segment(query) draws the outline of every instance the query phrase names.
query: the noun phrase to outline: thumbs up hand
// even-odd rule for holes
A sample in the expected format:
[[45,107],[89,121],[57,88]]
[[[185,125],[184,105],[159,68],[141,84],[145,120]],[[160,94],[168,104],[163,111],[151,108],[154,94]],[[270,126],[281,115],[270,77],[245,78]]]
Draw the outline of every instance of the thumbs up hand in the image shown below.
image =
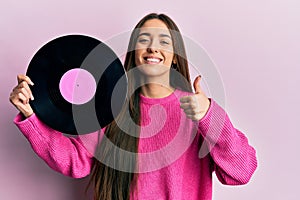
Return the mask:
[[198,76],[195,80],[193,85],[196,93],[190,96],[185,96],[180,98],[180,106],[184,111],[187,117],[195,121],[198,121],[203,118],[208,110],[210,105],[210,101],[206,96],[202,90],[200,86],[200,84],[201,76]]

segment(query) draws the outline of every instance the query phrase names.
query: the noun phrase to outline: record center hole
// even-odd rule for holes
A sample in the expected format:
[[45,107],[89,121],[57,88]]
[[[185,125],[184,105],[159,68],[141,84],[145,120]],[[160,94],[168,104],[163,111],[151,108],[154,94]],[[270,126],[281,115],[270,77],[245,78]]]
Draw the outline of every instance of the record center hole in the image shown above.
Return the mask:
[[86,103],[91,100],[94,96],[96,92],[96,82],[92,74],[86,70],[79,68],[75,68],[68,71],[62,76],[60,80],[59,87],[60,92],[64,99],[70,103],[79,105],[82,104]]

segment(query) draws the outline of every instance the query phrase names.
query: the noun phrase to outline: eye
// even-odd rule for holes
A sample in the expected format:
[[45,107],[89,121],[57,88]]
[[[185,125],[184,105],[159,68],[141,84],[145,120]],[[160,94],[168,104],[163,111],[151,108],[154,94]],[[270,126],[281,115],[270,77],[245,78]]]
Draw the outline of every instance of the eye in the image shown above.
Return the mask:
[[148,39],[142,38],[137,41],[142,44],[146,44],[150,41]]
[[160,41],[161,45],[166,46],[170,44],[170,42],[166,40],[162,40]]

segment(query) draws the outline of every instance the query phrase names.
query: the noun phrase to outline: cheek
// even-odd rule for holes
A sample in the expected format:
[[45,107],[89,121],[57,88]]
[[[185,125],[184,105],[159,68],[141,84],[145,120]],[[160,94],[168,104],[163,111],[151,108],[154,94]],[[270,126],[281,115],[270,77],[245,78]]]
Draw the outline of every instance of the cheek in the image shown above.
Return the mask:
[[140,64],[141,60],[140,62],[140,57],[141,53],[140,50],[135,50],[135,62],[137,65]]
[[166,56],[166,64],[170,66],[171,66],[171,65],[173,61],[174,54],[172,53],[167,53]]

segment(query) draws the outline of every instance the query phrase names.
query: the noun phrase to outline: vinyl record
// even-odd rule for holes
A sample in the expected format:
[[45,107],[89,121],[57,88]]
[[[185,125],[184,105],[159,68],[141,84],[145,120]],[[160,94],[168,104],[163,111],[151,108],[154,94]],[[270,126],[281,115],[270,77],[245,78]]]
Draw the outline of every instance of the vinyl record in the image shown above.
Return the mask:
[[[113,51],[106,45],[102,42],[92,37],[81,35],[67,35],[52,40],[39,49],[32,59],[28,67],[26,75],[29,76],[35,85],[31,87],[32,92],[35,99],[29,102],[38,118],[50,127],[61,132],[74,135],[94,132],[108,125],[120,111],[124,103],[127,92],[127,81],[124,69],[121,62]],[[116,99],[112,101],[112,96],[113,92],[118,94]]]

